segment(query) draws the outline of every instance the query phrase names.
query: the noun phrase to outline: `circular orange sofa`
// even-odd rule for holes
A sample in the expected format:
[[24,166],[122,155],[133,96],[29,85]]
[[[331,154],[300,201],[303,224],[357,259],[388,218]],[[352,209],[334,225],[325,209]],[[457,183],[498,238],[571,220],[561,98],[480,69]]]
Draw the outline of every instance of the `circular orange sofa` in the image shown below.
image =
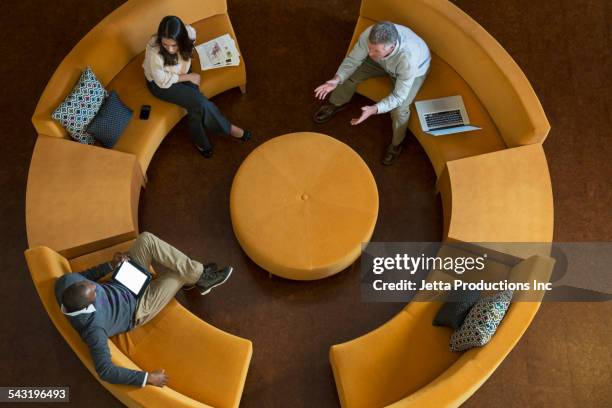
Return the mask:
[[[86,367],[95,373],[85,346],[60,312],[53,295],[53,283],[58,276],[108,260],[114,251],[127,249],[137,234],[138,195],[146,179],[146,170],[161,141],[186,112],[151,96],[145,86],[141,68],[144,45],[163,15],[175,14],[196,28],[199,42],[228,32],[235,38],[224,0],[130,0],[94,27],[62,61],[43,92],[32,119],[39,136],[32,158],[26,196],[26,221],[29,247],[25,254],[36,288],[52,321]],[[550,128],[539,101],[525,76],[507,53],[483,28],[447,0],[363,0],[352,43],[367,26],[385,18],[410,27],[428,43],[433,55],[430,75],[416,99],[462,94],[472,121],[482,127],[481,131],[435,138],[423,133],[414,114],[409,125],[429,157],[436,173],[444,211],[444,239],[450,243],[474,243],[520,261],[514,266],[505,268],[524,275],[552,268],[546,243],[552,242],[553,222],[552,188],[542,144]],[[458,406],[480,387],[516,344],[539,308],[539,302],[514,303],[490,345],[458,354],[448,352],[449,330],[430,326],[439,302],[410,302],[397,316],[371,333],[331,348],[330,359],[342,407],[381,406]],[[142,328],[116,337],[109,342],[115,363],[134,368],[154,369],[162,362],[172,368],[170,387],[137,389],[101,383],[127,406],[197,406],[238,407],[252,352],[252,342],[223,332],[203,322],[174,301],[154,321]],[[90,66],[108,90],[116,90],[128,106],[136,111],[143,103],[153,106],[150,121],[133,120],[113,151],[66,141],[66,133],[50,116],[86,66]],[[122,172],[113,183],[100,183],[88,189],[62,178],[64,190],[49,187],[43,176],[71,178],[71,162],[58,163],[55,152],[75,149],[61,157],[95,156],[105,163],[119,161],[128,171]],[[243,60],[240,66],[215,70],[204,76],[201,88],[208,97],[237,86],[245,92],[246,74]],[[191,361],[177,366],[174,350],[191,350],[195,344],[179,334],[187,332],[199,343],[211,346],[198,348],[208,365]],[[376,101],[390,92],[390,83],[383,77],[362,82],[357,91]],[[92,213],[112,212],[119,225],[112,225],[78,212],[84,198]],[[81,170],[95,176],[105,171],[91,159]],[[123,192],[112,203],[100,198],[119,184]],[[532,246],[516,248],[509,242],[543,242],[535,252]],[[62,218],[63,228],[50,230],[56,218]],[[160,348],[150,338],[162,339]],[[90,223],[86,228],[72,221]],[[49,197],[64,197],[49,203]],[[193,382],[194,376],[207,381]]]

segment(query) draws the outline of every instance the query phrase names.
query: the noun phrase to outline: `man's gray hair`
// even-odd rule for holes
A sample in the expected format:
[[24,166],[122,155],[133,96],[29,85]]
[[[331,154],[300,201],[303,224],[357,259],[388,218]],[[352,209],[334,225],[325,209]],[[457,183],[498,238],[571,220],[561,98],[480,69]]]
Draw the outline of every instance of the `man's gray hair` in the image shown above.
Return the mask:
[[375,24],[370,31],[368,39],[371,44],[378,44],[393,45],[397,42],[399,35],[397,30],[394,24],[388,21],[382,21]]

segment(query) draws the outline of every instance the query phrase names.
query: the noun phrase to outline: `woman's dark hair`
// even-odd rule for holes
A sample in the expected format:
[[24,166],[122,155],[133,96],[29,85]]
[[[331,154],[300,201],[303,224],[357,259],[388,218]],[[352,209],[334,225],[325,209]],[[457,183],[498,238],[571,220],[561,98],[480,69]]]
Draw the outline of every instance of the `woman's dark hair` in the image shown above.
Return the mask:
[[[156,43],[159,47],[159,52],[162,56],[164,60],[164,64],[169,66],[178,64],[178,57],[179,53],[183,60],[187,60],[191,58],[192,52],[194,47],[193,40],[189,38],[187,30],[183,22],[177,16],[166,16],[160,22],[157,33]],[[176,41],[179,52],[173,55],[167,52],[162,44],[162,38],[164,38]]]

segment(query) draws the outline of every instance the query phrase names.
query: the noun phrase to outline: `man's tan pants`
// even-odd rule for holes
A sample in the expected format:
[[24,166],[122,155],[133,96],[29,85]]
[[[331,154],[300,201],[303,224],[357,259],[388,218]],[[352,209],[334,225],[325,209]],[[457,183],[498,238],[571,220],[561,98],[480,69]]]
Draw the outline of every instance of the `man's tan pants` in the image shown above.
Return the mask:
[[[388,73],[378,64],[368,57],[366,59],[348,79],[337,87],[330,95],[329,102],[335,105],[339,106],[349,102],[354,94],[358,84],[369,78],[388,75]],[[393,133],[392,144],[397,147],[402,143],[406,135],[410,113],[410,106],[414,100],[419,90],[423,84],[427,75],[416,77],[405,101],[399,106],[390,111],[392,122]]]
[[174,247],[148,232],[142,232],[129,250],[131,259],[147,269],[153,260],[170,269],[170,271],[159,271],[156,279],[152,280],[140,299],[135,314],[135,326],[140,326],[154,318],[166,305],[184,285],[197,283],[203,271],[203,265],[199,262],[192,260]]

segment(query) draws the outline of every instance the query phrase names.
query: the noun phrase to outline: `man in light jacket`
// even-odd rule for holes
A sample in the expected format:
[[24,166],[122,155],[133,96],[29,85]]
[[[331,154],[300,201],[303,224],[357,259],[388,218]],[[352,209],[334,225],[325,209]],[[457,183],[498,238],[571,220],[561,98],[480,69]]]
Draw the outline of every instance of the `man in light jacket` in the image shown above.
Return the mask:
[[324,104],[313,114],[313,120],[317,123],[327,122],[337,112],[344,108],[352,97],[358,84],[371,77],[389,75],[394,83],[394,89],[390,94],[374,105],[361,107],[361,117],[350,120],[352,125],[357,125],[372,115],[390,112],[392,120],[393,132],[392,143],[387,147],[382,163],[386,165],[392,164],[401,151],[401,145],[405,137],[410,113],[409,108],[428,73],[431,57],[426,43],[408,28],[385,20],[367,28],[361,35],[351,51],[341,64],[334,77],[315,89],[315,96],[322,101],[330,93],[329,103]]

